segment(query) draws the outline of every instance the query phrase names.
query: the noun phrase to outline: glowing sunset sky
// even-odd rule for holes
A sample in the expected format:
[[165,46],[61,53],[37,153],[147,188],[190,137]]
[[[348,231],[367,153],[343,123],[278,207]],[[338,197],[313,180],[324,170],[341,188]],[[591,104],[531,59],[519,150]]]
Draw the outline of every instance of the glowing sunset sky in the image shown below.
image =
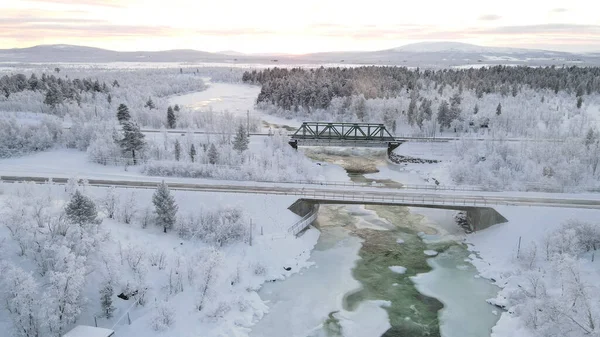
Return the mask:
[[27,47],[40,44],[76,44],[118,50],[147,50],[192,49],[211,51],[233,50],[252,53],[271,52],[300,53],[347,50],[375,50],[391,48],[414,42],[431,41],[456,41],[492,46],[535,48],[566,51],[600,51],[600,0],[499,0],[495,1],[469,0],[442,1],[438,0],[372,0],[364,1],[342,0],[308,0],[296,1],[274,0],[79,0],[0,0],[0,48]]

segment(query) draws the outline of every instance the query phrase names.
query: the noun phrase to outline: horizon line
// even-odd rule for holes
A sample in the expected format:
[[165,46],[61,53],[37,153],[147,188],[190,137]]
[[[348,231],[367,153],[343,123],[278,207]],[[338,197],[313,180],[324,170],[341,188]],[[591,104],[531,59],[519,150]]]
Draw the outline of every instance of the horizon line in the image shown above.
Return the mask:
[[552,52],[572,54],[591,54],[600,53],[600,51],[578,52],[547,49],[529,48],[500,46],[490,46],[453,41],[435,40],[437,41],[426,41],[411,43],[385,49],[365,50],[338,50],[320,51],[304,53],[292,53],[272,51],[270,52],[255,52],[251,53],[243,52],[233,49],[228,50],[212,51],[202,50],[190,48],[184,48],[157,50],[122,50],[97,47],[88,45],[68,44],[55,43],[51,44],[37,44],[26,47],[15,47],[1,48],[0,50],[13,50],[28,49],[38,47],[46,47],[61,46],[89,48],[122,53],[153,53],[175,51],[190,51],[208,53],[220,55],[236,56],[227,53],[237,53],[246,56],[300,56],[325,53],[363,53],[387,51],[413,45],[443,43],[450,43],[484,48],[507,49],[534,51]]

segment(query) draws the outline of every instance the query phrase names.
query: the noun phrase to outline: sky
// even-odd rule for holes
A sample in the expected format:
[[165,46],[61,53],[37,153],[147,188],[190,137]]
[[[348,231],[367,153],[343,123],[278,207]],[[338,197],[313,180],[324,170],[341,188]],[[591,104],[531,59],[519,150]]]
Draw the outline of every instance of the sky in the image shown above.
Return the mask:
[[0,0],[0,49],[28,47],[41,44],[73,44],[125,51],[148,51],[178,49],[192,49],[215,52],[220,51],[236,51],[248,53],[288,53],[297,54],[332,51],[382,50],[417,42],[438,41],[464,42],[488,46],[532,48],[576,52],[600,51],[600,0],[511,0],[493,1],[471,0],[370,0],[366,1],[348,0],[55,0]]

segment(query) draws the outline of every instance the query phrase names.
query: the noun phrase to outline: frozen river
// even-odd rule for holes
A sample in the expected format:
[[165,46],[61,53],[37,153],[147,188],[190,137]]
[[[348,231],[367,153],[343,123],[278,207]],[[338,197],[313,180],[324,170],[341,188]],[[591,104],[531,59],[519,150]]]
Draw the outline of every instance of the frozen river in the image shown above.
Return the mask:
[[[363,245],[384,244],[383,242],[369,242],[354,236],[350,227],[386,231],[390,224],[372,212],[359,206],[324,206],[317,223],[321,231],[321,236],[311,256],[313,266],[281,282],[265,284],[259,292],[270,308],[270,312],[254,326],[250,336],[277,336],[312,337],[330,336],[363,337],[383,336],[393,322],[415,319],[418,314],[402,317],[392,317],[397,311],[385,309],[389,306],[397,305],[414,308],[415,296],[406,296],[399,284],[391,279],[369,287],[390,287],[389,297],[369,298],[354,297],[353,294],[368,286],[355,278],[353,271],[361,258],[359,254]],[[490,336],[491,329],[497,322],[496,308],[486,303],[486,299],[495,297],[498,289],[486,280],[476,277],[477,273],[474,267],[466,261],[467,251],[459,246],[451,246],[448,250],[432,258],[422,257],[433,270],[410,278],[409,283],[424,295],[434,298],[443,304],[443,309],[438,312],[439,328],[432,336],[455,337],[477,337]],[[435,222],[447,217],[421,218],[427,226],[439,226]],[[411,246],[411,241],[398,241],[394,238],[393,243]],[[445,239],[437,234],[426,238],[438,240]],[[445,230],[439,231],[448,237],[453,236]],[[392,273],[389,278],[403,277]],[[396,236],[396,232],[390,230],[389,235]],[[430,335],[425,329],[421,335]],[[368,263],[381,263],[374,260]],[[394,286],[399,290],[394,293]],[[380,269],[390,268],[386,265]]]
[[255,115],[254,107],[254,103],[260,91],[260,87],[258,86],[244,84],[220,83],[214,83],[207,81],[209,87],[203,91],[170,97],[170,104],[177,104],[186,106],[195,110],[200,110],[227,111],[245,116],[248,110]]
[[[417,329],[421,335],[452,337],[489,337],[491,329],[497,322],[496,308],[486,303],[486,299],[495,297],[498,289],[485,280],[476,277],[477,272],[471,264],[465,261],[468,252],[462,247],[454,244],[437,256],[429,258],[425,255],[423,237],[414,234],[430,227],[438,234],[427,238],[444,241],[459,240],[464,235],[455,224],[450,213],[423,212],[424,216],[416,216],[404,208],[399,212],[386,211],[387,217],[382,219],[378,213],[359,206],[326,206],[321,208],[318,221],[321,234],[318,242],[311,254],[312,266],[285,280],[264,284],[259,293],[271,311],[253,327],[250,335],[256,337],[276,337],[281,336],[304,337],[338,336],[353,337],[385,336],[386,331],[406,331]],[[170,103],[184,105],[199,111],[227,111],[241,115],[250,114],[270,123],[293,126],[298,123],[262,114],[254,109],[254,102],[261,88],[252,85],[209,82],[209,88],[205,91],[173,97]],[[368,249],[391,244],[396,246],[386,248],[391,252],[400,245],[404,245],[400,260],[388,259],[374,259],[366,265],[364,259],[378,256]],[[424,317],[438,317],[434,330],[420,329]],[[401,264],[411,262],[416,265],[408,267],[407,275],[390,272],[389,266],[397,266],[396,270],[403,270]],[[363,274],[366,267],[382,271],[379,278],[372,278]],[[394,219],[407,226],[402,233],[389,220]],[[418,313],[424,308],[437,308],[431,313]],[[419,257],[402,256],[407,250]],[[418,336],[404,333],[395,335]],[[430,271],[414,273],[421,269]]]
[[271,124],[295,126],[302,124],[297,121],[284,119],[274,116],[268,115],[256,110],[254,105],[257,97],[261,90],[259,86],[251,85],[240,83],[214,83],[207,79],[208,88],[203,91],[174,96],[169,99],[169,104],[176,104],[186,106],[199,112],[209,110],[218,111],[227,111],[236,115],[245,117],[248,113],[254,117],[258,117],[262,120]]

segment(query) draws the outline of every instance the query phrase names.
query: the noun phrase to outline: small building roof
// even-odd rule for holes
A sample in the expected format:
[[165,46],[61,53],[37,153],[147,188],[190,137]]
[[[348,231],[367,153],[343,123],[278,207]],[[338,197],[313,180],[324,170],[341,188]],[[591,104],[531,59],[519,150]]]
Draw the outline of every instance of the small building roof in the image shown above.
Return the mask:
[[99,328],[90,326],[78,325],[70,331],[63,335],[63,337],[108,337],[113,336],[114,332],[113,330],[103,328]]

